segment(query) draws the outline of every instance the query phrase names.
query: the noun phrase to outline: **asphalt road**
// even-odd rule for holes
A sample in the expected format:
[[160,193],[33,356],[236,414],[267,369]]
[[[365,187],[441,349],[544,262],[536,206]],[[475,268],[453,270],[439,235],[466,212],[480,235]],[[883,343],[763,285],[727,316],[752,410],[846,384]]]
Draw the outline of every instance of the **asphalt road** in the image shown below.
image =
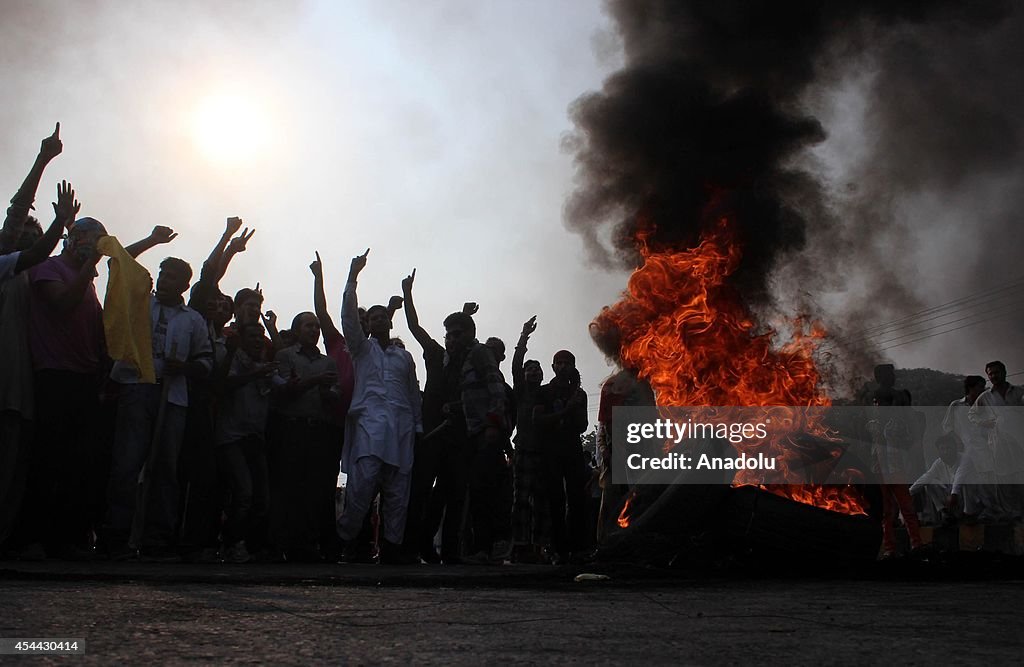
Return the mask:
[[191,581],[186,577],[125,577],[125,581],[101,581],[41,573],[0,576],[0,637],[78,637],[87,640],[84,656],[41,656],[17,660],[29,664],[160,664],[186,661],[291,664],[342,662],[349,664],[406,663],[552,663],[701,664],[748,663],[913,664],[1020,663],[1024,656],[1023,580],[982,581],[716,580],[573,582],[571,578],[530,579],[531,585],[514,585],[516,577],[506,575],[508,586],[495,579],[406,580],[385,577],[376,585],[371,567],[366,576],[320,584],[314,578],[262,584],[252,578]]

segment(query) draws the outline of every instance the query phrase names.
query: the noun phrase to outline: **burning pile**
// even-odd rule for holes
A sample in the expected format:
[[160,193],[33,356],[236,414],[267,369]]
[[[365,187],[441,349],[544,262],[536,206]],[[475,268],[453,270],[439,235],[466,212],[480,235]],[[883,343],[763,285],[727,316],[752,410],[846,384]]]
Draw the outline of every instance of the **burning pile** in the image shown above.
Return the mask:
[[[937,16],[966,18],[970,12],[957,3],[883,2],[825,3],[814,0],[688,0],[610,0],[607,6],[623,43],[624,67],[606,80],[602,90],[580,97],[570,110],[577,130],[566,141],[577,163],[577,186],[566,207],[566,223],[581,234],[598,264],[635,269],[623,300],[600,313],[592,330],[603,351],[653,387],[659,406],[762,406],[771,411],[830,404],[813,354],[825,331],[805,318],[790,317],[793,332],[785,342],[754,314],[778,309],[769,281],[775,268],[804,250],[808,228],[827,229],[836,224],[819,179],[799,165],[805,150],[826,137],[823,127],[808,111],[807,96],[822,76],[837,72],[844,58],[895,26],[909,27]],[[863,513],[864,501],[849,487],[771,486],[770,491],[792,499],[849,514]],[[828,438],[822,425],[796,422],[774,432],[763,446],[784,460],[796,433],[807,432]],[[630,520],[624,510],[619,525]]]
[[[620,340],[620,359],[624,366],[637,369],[639,377],[652,385],[659,406],[764,406],[772,424],[777,425],[758,449],[780,462],[780,479],[786,479],[789,465],[797,462],[798,455],[791,438],[802,431],[828,437],[823,424],[803,422],[794,407],[827,406],[831,402],[823,392],[813,353],[824,332],[816,327],[804,333],[797,322],[791,340],[779,347],[771,330],[764,331],[728,280],[741,262],[742,253],[727,216],[711,220],[696,247],[682,251],[651,246],[652,230],[642,226],[636,238],[644,264],[631,276],[626,297],[600,314],[595,324],[599,330],[617,330]],[[763,487],[781,496],[836,511],[854,514],[865,513],[864,501],[854,487],[801,486],[789,484]],[[734,421],[728,409],[704,418],[724,423]],[[628,501],[619,518],[620,527],[629,526]],[[737,485],[749,483],[742,471],[734,480]]]

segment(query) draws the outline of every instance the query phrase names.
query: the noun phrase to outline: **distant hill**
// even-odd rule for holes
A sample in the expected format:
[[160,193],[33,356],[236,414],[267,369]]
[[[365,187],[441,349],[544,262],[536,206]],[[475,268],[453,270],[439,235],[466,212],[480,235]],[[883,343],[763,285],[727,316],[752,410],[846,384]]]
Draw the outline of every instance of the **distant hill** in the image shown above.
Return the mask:
[[[964,376],[926,368],[917,368],[913,369],[896,369],[897,387],[908,390],[911,394],[913,406],[948,406],[950,402],[963,396],[963,382]],[[873,379],[864,383],[852,399],[837,400],[836,404],[849,404],[866,405],[871,403],[872,394],[879,387]]]

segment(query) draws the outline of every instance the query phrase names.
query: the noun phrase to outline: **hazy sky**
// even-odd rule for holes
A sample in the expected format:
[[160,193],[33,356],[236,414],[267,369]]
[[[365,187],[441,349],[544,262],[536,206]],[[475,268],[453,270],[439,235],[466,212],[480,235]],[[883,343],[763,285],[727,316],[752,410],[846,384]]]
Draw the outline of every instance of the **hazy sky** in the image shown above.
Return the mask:
[[[611,25],[598,2],[434,2],[130,3],[92,2],[4,2],[0,38],[6,96],[0,107],[0,187],[14,194],[42,139],[59,119],[65,149],[45,173],[36,208],[46,213],[58,179],[72,180],[87,214],[100,219],[124,244],[146,235],[154,224],[171,225],[181,237],[142,256],[141,262],[153,271],[168,254],[188,260],[197,272],[229,216],[238,215],[257,230],[247,252],[237,257],[221,287],[227,294],[260,281],[268,306],[287,324],[295,313],[312,308],[309,264],[316,249],[324,259],[330,308],[336,315],[350,257],[372,248],[359,290],[363,305],[386,301],[415,266],[417,306],[424,326],[440,340],[442,318],[468,300],[479,301],[478,335],[503,337],[511,353],[523,321],[536,313],[540,324],[529,353],[549,368],[551,354],[562,348],[574,350],[595,412],[598,383],[610,370],[587,336],[587,323],[625,287],[626,274],[588,268],[582,242],[562,225],[562,206],[572,187],[572,159],[560,145],[571,126],[566,108],[580,95],[596,88],[620,64]],[[953,355],[971,339],[954,334],[890,351],[897,364],[976,372],[990,357],[1003,355],[1012,372],[1024,366],[1017,335],[1004,348]],[[965,295],[925,243],[911,261],[926,306]],[[842,180],[844,146],[856,144],[856,119],[824,103],[842,125],[819,155]],[[420,351],[398,315],[395,329],[418,360]],[[947,233],[936,241],[945,253],[958,236]]]

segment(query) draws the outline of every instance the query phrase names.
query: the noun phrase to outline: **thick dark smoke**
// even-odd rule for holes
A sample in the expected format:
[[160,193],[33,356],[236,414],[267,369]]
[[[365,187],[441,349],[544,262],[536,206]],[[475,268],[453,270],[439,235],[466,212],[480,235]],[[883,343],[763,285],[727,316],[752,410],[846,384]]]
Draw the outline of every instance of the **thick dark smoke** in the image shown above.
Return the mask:
[[[845,313],[850,323],[887,321],[913,310],[1004,285],[1005,281],[1024,275],[1019,265],[1024,236],[1020,213],[1024,208],[1024,154],[1024,67],[1024,14],[1017,8],[1014,13],[979,30],[961,21],[938,21],[877,36],[874,49],[858,63],[871,73],[863,92],[867,110],[863,119],[865,155],[851,164],[833,204],[842,222],[830,235],[822,235],[797,264],[804,283],[831,268],[841,275],[863,276],[864,287],[860,300],[848,303]],[[1006,355],[1007,332],[1024,330],[1024,310],[1015,316],[937,339],[946,345],[937,349],[937,367],[960,349],[976,349],[978,357]],[[978,308],[958,315],[971,316],[986,309]],[[841,263],[821,261],[826,257],[846,259]]]
[[[576,160],[577,186],[565,208],[566,223],[585,238],[593,260],[608,266],[632,267],[637,260],[633,239],[638,225],[655,225],[654,243],[683,247],[697,240],[709,210],[731,214],[745,253],[735,284],[755,308],[780,297],[773,273],[785,260],[787,281],[809,291],[836,289],[859,273],[866,300],[844,304],[846,315],[886,317],[879,295],[894,312],[916,303],[915,282],[897,260],[902,245],[913,243],[917,231],[896,217],[901,195],[962,186],[978,175],[1002,174],[1019,163],[1022,35],[1006,4],[991,3],[884,2],[615,0],[607,4],[622,40],[626,65],[607,79],[602,90],[582,96],[570,109],[576,129],[566,141]],[[867,72],[866,156],[837,194],[807,159],[808,149],[825,140],[831,130],[816,115],[815,97],[829,93],[854,72]],[[815,300],[785,299],[807,308]]]

